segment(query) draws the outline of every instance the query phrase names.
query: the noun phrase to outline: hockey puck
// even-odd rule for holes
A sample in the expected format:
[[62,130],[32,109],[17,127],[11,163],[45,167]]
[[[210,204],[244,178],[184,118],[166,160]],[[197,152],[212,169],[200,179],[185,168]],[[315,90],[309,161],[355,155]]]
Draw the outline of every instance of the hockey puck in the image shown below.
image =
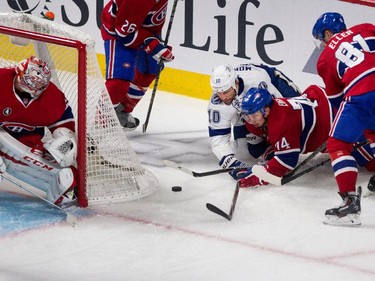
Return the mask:
[[182,191],[182,187],[180,186],[174,186],[171,188],[173,192],[178,192]]

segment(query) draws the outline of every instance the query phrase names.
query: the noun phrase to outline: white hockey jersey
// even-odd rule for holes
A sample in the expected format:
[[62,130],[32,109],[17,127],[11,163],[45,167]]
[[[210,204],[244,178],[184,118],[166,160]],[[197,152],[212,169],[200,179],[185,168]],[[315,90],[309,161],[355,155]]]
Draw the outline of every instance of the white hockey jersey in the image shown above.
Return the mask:
[[[279,75],[288,82],[283,87],[287,84],[291,83],[292,92],[296,92],[295,96],[299,94],[298,88],[294,85],[292,81],[287,78],[279,71],[275,68],[271,68],[263,65],[246,64],[242,64],[234,68],[238,76],[238,92],[231,105],[227,105],[221,101],[217,94],[214,91],[208,105],[209,126],[209,134],[211,142],[212,151],[220,161],[224,157],[230,154],[236,154],[234,147],[238,147],[240,139],[246,143],[246,137],[251,140],[250,144],[255,144],[262,142],[263,138],[248,135],[241,116],[241,105],[243,97],[250,88],[257,87],[266,88],[276,99],[284,96],[275,86],[271,81],[275,79],[280,79]],[[232,126],[234,131],[234,143],[231,142]]]

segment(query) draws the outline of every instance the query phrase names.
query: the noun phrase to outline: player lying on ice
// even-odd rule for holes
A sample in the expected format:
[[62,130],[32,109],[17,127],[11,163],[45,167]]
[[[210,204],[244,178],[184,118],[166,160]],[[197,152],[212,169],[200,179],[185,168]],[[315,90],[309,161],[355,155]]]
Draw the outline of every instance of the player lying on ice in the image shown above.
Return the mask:
[[32,56],[20,62],[16,67],[0,68],[0,79],[2,87],[0,105],[0,122],[1,126],[0,133],[0,173],[7,173],[45,192],[47,200],[55,204],[61,204],[65,201],[71,201],[74,194],[75,180],[73,169],[76,160],[77,148],[75,137],[75,123],[73,113],[63,92],[51,81],[51,71],[46,62],[36,57]]
[[[293,97],[300,96],[300,92],[297,86],[279,70],[273,67],[269,67],[265,65],[242,64],[234,68],[230,65],[219,65],[214,68],[210,78],[210,82],[213,92],[208,106],[209,128],[208,126],[212,150],[219,160],[219,165],[223,168],[248,166],[235,157],[238,147],[247,146],[248,151],[254,158],[258,158],[265,150],[262,137],[247,132],[241,117],[241,102],[246,92],[253,87],[262,87],[267,88],[274,97]],[[249,174],[251,171],[242,170],[229,173],[236,180]],[[232,146],[231,140],[232,128],[234,141]]]
[[[255,126],[259,132],[263,131],[263,137],[267,138],[267,142],[273,147],[274,155],[265,165],[253,165],[252,170],[260,170],[268,177],[273,176],[282,177],[290,172],[297,166],[300,154],[313,152],[321,146],[328,138],[328,136],[334,116],[332,107],[323,89],[315,85],[311,85],[305,90],[302,96],[293,98],[276,98],[275,100],[267,90],[258,88],[253,88],[248,91],[244,97],[242,103],[242,113],[245,120],[247,128],[252,131]],[[360,166],[364,166],[370,171],[375,171],[375,160],[372,154],[372,150],[369,144],[351,152]],[[267,182],[252,173],[244,178],[239,180],[240,187],[256,187],[268,184]]]

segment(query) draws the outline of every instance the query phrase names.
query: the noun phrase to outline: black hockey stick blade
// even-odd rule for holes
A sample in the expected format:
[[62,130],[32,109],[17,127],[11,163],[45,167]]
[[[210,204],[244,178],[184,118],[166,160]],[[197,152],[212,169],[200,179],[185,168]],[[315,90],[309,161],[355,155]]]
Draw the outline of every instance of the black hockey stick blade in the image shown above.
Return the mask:
[[232,217],[228,214],[223,211],[214,205],[210,204],[211,203],[206,203],[206,205],[207,209],[216,214],[221,216],[230,221],[231,221]]
[[205,172],[196,172],[189,169],[185,167],[181,166],[174,162],[169,160],[165,160],[163,161],[166,166],[176,169],[191,175],[195,177],[204,177],[218,174],[230,172],[236,170],[243,169],[243,166],[242,168],[238,168],[232,167],[234,168],[221,169],[213,170]]
[[207,209],[216,214],[221,216],[230,221],[232,220],[233,215],[237,201],[240,187],[239,184],[239,182],[237,182],[235,190],[232,201],[231,207],[228,215],[227,213],[226,213],[217,207],[209,203],[206,203],[206,205]]

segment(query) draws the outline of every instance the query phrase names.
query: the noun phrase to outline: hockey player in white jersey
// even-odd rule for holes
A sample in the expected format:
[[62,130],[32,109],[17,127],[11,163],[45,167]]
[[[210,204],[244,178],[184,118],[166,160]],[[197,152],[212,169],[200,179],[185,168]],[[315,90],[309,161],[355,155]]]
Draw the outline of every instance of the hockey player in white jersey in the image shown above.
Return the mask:
[[[219,65],[214,68],[210,78],[210,82],[213,92],[208,106],[209,126],[209,134],[211,142],[212,151],[219,160],[219,164],[222,168],[237,167],[248,167],[234,155],[238,147],[247,147],[250,154],[255,158],[257,158],[267,153],[268,144],[265,138],[259,137],[246,130],[244,123],[241,117],[241,103],[244,95],[251,87],[266,88],[275,98],[284,97],[293,97],[301,95],[300,91],[296,85],[278,69],[264,65],[242,64],[236,67],[229,65]],[[246,168],[239,170],[235,170],[229,174],[236,180],[246,176],[251,173],[251,168]],[[231,142],[232,132],[232,126],[234,142]]]

